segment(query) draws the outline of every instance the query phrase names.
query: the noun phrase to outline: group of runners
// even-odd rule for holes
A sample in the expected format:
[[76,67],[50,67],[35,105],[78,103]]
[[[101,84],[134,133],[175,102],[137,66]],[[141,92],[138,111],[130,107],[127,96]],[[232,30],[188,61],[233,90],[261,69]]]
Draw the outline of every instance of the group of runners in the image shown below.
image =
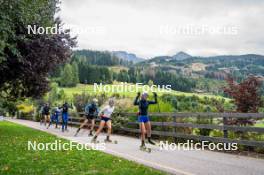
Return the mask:
[[59,117],[61,113],[62,128],[62,132],[67,131],[68,131],[68,112],[69,108],[72,108],[72,104],[71,106],[66,102],[60,107],[55,107],[52,111],[52,115],[50,115],[51,108],[50,107],[49,103],[43,104],[45,105],[41,108],[41,112],[42,116],[41,119],[41,123],[44,123],[45,126],[48,125],[47,128],[48,129],[51,125],[51,124],[55,122],[56,125],[55,128],[58,128],[59,121]]
[[[115,103],[114,98],[110,98],[107,105],[106,105],[100,110],[98,106],[98,101],[95,97],[91,103],[87,104],[84,109],[85,113],[85,118],[84,122],[80,125],[75,134],[76,137],[79,132],[84,126],[89,125],[89,136],[92,136],[92,142],[97,143],[97,138],[105,126],[107,127],[107,134],[105,142],[113,142],[110,138],[111,133],[112,129],[112,122],[111,117],[115,109]],[[149,96],[147,92],[143,92],[142,94],[138,93],[134,101],[134,105],[138,106],[138,121],[141,133],[141,142],[140,149],[146,149],[146,142],[150,144],[156,145],[154,141],[151,140],[151,125],[150,120],[148,114],[148,109],[149,105],[158,104],[157,95],[154,91],[153,93],[154,97],[154,101],[147,100]],[[68,131],[68,109],[73,107],[66,102],[60,107],[55,107],[50,118],[50,107],[48,103],[45,104],[42,109],[42,113],[45,126],[48,124],[47,129],[55,122],[55,128],[58,128],[59,120],[59,116],[61,116],[62,126],[62,132]],[[98,128],[94,134],[95,119],[100,118],[100,123]],[[146,138],[147,135],[147,140]]]

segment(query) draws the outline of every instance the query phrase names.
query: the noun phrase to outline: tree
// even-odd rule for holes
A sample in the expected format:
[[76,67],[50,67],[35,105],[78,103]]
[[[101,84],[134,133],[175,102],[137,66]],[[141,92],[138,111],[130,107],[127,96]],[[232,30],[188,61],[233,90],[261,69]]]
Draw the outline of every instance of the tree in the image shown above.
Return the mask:
[[73,80],[72,79],[73,86],[76,86],[79,82],[79,71],[78,64],[75,62],[73,62],[72,66]]
[[60,85],[66,87],[70,87],[74,85],[73,82],[74,78],[73,69],[72,71],[72,66],[70,64],[66,64],[63,71],[62,72],[61,78]]
[[20,97],[39,97],[44,95],[49,89],[48,73],[53,71],[57,66],[68,61],[71,55],[71,48],[76,45],[75,38],[70,37],[69,30],[62,31],[55,34],[36,34],[28,33],[27,25],[42,27],[52,27],[57,26],[58,29],[61,25],[61,20],[53,18],[57,9],[58,0],[41,0],[37,1],[19,0],[21,1],[11,0],[8,1],[0,1],[0,36],[1,40],[0,45],[0,97],[8,99],[15,100]]
[[148,82],[149,87],[150,86],[153,86],[154,84],[152,80],[150,79]]
[[237,112],[241,112],[245,113],[252,112],[258,112],[259,107],[263,104],[262,103],[260,92],[260,88],[262,84],[262,83],[257,77],[251,76],[247,78],[247,79],[240,83],[236,83],[230,76],[227,80],[228,85],[229,86],[224,89],[225,94],[226,93],[234,99],[235,104],[237,107]]
[[58,88],[58,84],[56,83],[52,83],[51,86],[51,91],[49,92],[48,101],[52,104],[54,105],[54,102],[58,100],[59,98],[59,94],[58,96],[59,91]]
[[12,117],[16,115],[14,114],[18,111],[17,110],[16,102],[12,101],[8,101],[1,99],[0,100],[0,115],[7,115],[4,113],[8,112],[11,117],[12,115]]
[[135,67],[130,67],[128,71],[128,74],[130,78],[130,80],[132,83],[136,83],[137,81],[136,80],[136,76],[137,78]]
[[121,70],[118,75],[118,79],[116,80],[123,82],[129,82],[129,76],[127,71],[125,70]]
[[59,100],[66,101],[67,96],[66,95],[66,94],[62,88],[60,91],[59,89],[58,96]]

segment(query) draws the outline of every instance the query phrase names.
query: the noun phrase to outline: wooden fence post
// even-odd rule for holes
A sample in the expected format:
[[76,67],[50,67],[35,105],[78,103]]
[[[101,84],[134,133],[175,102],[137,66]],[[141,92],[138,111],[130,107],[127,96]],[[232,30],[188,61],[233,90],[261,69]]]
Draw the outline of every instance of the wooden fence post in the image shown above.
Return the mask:
[[165,128],[164,123],[165,117],[162,117],[162,130],[164,133],[166,129]]
[[175,126],[176,122],[176,115],[171,116],[173,117],[173,124],[174,122],[173,130],[174,138],[174,142],[175,144],[177,140],[175,136],[176,132],[176,124]]
[[227,125],[227,118],[225,117],[223,117],[223,130],[224,138],[228,138],[228,131],[225,126]]

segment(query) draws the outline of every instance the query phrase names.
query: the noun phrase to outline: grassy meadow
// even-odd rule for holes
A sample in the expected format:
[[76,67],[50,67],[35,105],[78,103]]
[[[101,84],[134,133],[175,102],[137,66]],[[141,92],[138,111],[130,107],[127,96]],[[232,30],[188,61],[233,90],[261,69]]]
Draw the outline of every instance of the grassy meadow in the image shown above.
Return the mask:
[[[68,88],[61,88],[59,89],[63,89],[66,95],[70,97],[72,97],[73,94],[81,94],[84,92],[90,94],[97,94],[104,93],[103,91],[99,92],[99,91],[94,92],[94,85],[92,85],[88,84],[88,85],[83,84],[79,84],[75,87]],[[165,93],[173,95],[177,95],[192,96],[197,96],[201,98],[207,97],[210,98],[215,98],[219,99],[224,97],[209,94],[203,93],[204,94],[194,93],[183,92],[172,90],[169,92],[157,92],[159,96],[160,95],[165,94]],[[137,93],[136,94],[136,90],[134,87],[134,92],[114,92],[106,93],[110,96],[115,93],[118,93],[123,96],[128,97],[135,97]],[[115,83],[113,84],[108,84],[106,85],[112,87],[115,85],[121,84],[119,83]],[[134,85],[132,84],[128,84],[124,86]],[[157,88],[154,89],[157,91]],[[150,90],[149,93],[151,93]],[[227,99],[226,97],[225,99]]]
[[61,140],[63,144],[70,142],[47,133],[9,122],[3,121],[0,124],[0,140],[1,138],[0,147],[0,174],[11,175],[15,174],[20,175],[26,174],[30,175],[39,174],[51,174],[55,175],[64,174],[115,174],[117,175],[122,174],[146,174],[151,175],[166,174],[164,173],[144,166],[140,164],[94,150],[84,150],[80,151],[76,149],[70,150],[28,150],[27,141],[35,141],[38,143],[53,143],[57,140]]

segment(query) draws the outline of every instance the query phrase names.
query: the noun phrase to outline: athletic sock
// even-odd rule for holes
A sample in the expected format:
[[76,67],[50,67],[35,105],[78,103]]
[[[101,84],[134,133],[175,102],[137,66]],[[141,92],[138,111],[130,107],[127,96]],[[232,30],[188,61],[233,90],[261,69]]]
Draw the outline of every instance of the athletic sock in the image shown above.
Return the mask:
[[149,138],[148,136],[148,141],[149,143],[154,145],[156,143],[152,141],[150,136]]
[[148,137],[148,141],[151,141],[151,137]]
[[76,132],[77,134],[79,132],[81,128],[78,128]]
[[143,140],[141,140],[141,146],[145,146],[145,141]]

